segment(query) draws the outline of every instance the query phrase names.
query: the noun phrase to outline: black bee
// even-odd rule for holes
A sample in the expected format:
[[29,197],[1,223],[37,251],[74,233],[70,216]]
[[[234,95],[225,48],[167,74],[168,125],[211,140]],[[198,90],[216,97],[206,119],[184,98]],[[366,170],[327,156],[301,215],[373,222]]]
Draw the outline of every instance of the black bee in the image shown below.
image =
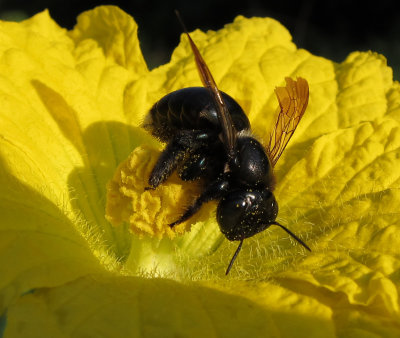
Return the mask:
[[204,86],[185,88],[170,93],[153,105],[143,126],[154,136],[167,144],[157,161],[150,175],[147,189],[154,189],[161,184],[177,169],[180,178],[185,181],[203,178],[206,186],[201,194],[179,219],[169,225],[171,228],[188,219],[199,210],[203,203],[213,200],[219,200],[216,217],[221,231],[229,241],[241,241],[225,273],[228,274],[242,246],[244,240],[266,229],[275,223],[307,249],[311,251],[309,247],[288,229],[276,221],[278,205],[273,194],[275,181],[273,173],[273,169],[295,130],[307,107],[309,94],[308,82],[300,77],[295,81],[286,77],[286,87],[275,88],[280,106],[277,121],[271,134],[269,144],[266,150],[251,134],[249,120],[238,103],[226,93],[219,91],[207,66],[177,13],[192,48],[199,73]]

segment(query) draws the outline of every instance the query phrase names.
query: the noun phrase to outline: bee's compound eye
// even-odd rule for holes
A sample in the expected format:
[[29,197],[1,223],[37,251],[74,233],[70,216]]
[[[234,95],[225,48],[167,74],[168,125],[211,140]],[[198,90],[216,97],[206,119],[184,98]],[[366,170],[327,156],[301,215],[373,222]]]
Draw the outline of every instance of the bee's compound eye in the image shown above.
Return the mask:
[[228,240],[234,241],[250,237],[266,229],[276,218],[278,211],[278,206],[274,196],[270,191],[266,190],[261,191],[248,189],[249,190],[234,190],[221,199],[217,209],[217,220],[219,224],[221,232],[226,236]]

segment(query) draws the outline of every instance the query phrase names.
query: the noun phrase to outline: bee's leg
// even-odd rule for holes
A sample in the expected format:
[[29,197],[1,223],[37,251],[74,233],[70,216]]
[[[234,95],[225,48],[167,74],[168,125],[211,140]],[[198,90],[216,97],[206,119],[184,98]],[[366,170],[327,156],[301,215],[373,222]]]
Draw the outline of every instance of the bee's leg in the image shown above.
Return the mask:
[[145,189],[155,189],[159,185],[165,181],[172,173],[180,161],[182,161],[186,154],[186,150],[182,147],[174,140],[167,145],[160,155],[154,167],[153,168],[148,181],[149,187]]
[[[214,144],[207,144],[207,146],[203,147],[192,153],[184,160],[182,164],[178,166],[178,174],[181,179],[185,181],[189,181],[197,179],[201,177],[206,177],[210,181],[214,180],[219,173],[223,172],[224,165],[227,161],[224,155],[224,151],[222,143],[219,142]],[[215,154],[220,154],[220,156],[215,156]]]
[[162,152],[157,161],[150,175],[148,183],[149,185],[148,189],[154,189],[168,178],[180,163],[191,153],[209,142],[210,138],[215,138],[215,132],[208,132],[193,130],[182,130],[166,147]]
[[184,213],[179,219],[169,225],[171,228],[178,224],[179,224],[185,221],[195,214],[200,208],[202,204],[210,201],[216,199],[222,198],[224,194],[228,191],[229,187],[229,182],[227,174],[225,174],[209,185],[203,192],[195,201]]
[[208,158],[200,152],[195,152],[188,157],[177,169],[179,177],[184,181],[189,181],[197,179],[201,177],[207,166]]

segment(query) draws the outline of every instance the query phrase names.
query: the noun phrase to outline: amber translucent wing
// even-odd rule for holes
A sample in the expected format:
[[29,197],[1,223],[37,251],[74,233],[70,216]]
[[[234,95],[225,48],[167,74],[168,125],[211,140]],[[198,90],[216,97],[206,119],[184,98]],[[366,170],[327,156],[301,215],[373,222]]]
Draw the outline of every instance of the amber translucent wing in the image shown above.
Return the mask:
[[228,155],[233,156],[236,143],[236,132],[230,115],[227,109],[226,105],[211,73],[200,53],[197,47],[191,38],[182,20],[178,11],[175,11],[178,18],[187,36],[192,50],[194,55],[198,71],[202,82],[204,87],[208,88],[214,101],[217,111],[219,121],[221,126],[224,144]]
[[304,79],[299,77],[296,81],[290,78],[285,78],[286,82],[286,87],[277,87],[275,90],[279,103],[279,112],[275,126],[271,133],[268,147],[268,151],[272,165],[274,166],[277,162],[297,127],[305,111],[308,104],[309,92],[308,82]]

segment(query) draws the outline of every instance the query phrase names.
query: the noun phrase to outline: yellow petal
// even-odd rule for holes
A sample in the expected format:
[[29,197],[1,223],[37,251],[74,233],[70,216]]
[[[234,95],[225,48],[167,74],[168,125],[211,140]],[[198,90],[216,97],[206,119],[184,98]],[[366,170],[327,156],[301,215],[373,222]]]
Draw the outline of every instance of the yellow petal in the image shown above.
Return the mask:
[[[326,337],[334,337],[334,329],[329,322],[330,311],[324,304],[318,304],[307,296],[303,296],[301,301],[295,304],[287,291],[278,296],[273,285],[264,285],[264,290],[261,286],[258,291],[272,291],[276,303],[255,302],[236,294],[229,294],[225,292],[196,284],[183,285],[171,280],[161,279],[150,280],[128,277],[124,278],[104,275],[94,275],[76,281],[62,287],[42,290],[24,296],[9,309],[8,324],[5,332],[7,336],[41,336],[64,337],[69,334],[78,337],[98,335],[117,337],[123,336],[158,337],[232,337],[243,336],[262,337],[267,333],[284,337],[289,336],[294,332],[312,337],[319,337],[322,331]],[[314,317],[310,316],[302,310],[309,305],[315,305]],[[284,312],[288,305],[292,306],[292,314]]]

